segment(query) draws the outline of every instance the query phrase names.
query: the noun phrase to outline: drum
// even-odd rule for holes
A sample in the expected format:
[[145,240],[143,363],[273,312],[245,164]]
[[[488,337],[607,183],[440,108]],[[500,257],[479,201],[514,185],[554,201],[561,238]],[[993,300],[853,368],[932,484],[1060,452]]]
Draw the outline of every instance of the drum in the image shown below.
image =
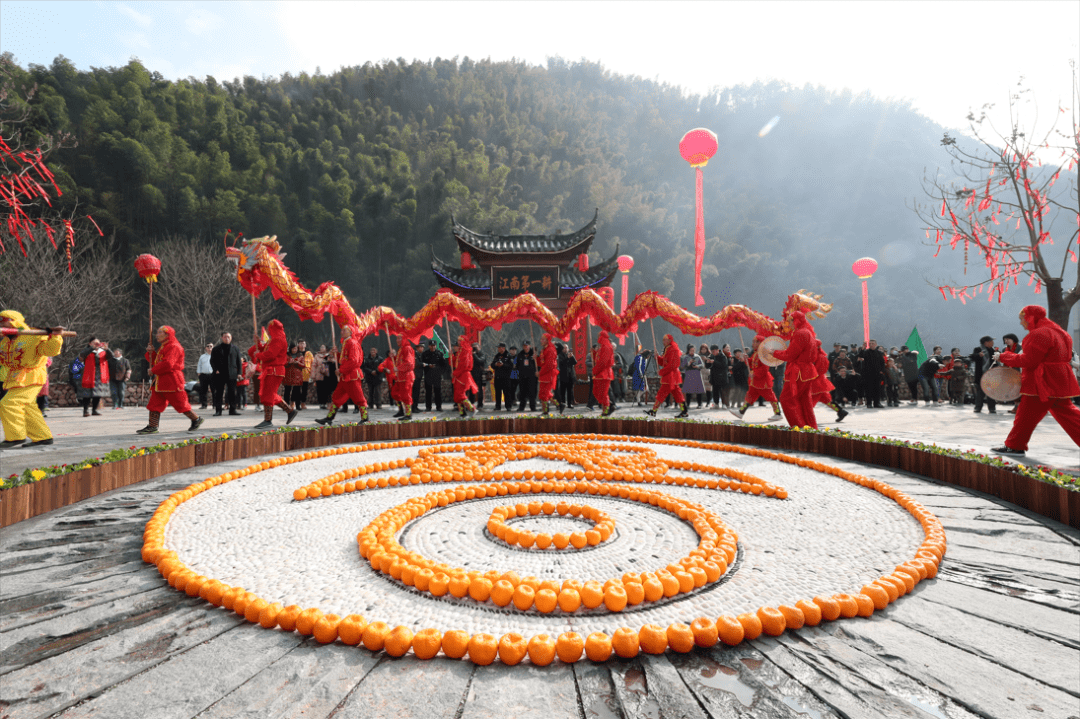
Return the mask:
[[773,356],[773,353],[779,350],[783,350],[788,346],[788,342],[777,336],[773,335],[766,338],[760,343],[757,351],[757,355],[760,361],[764,364],[771,367],[780,366],[784,361]]
[[998,402],[1010,402],[1016,400],[1020,397],[1021,377],[1020,371],[1007,367],[999,366],[986,370],[981,379],[980,386],[986,395]]

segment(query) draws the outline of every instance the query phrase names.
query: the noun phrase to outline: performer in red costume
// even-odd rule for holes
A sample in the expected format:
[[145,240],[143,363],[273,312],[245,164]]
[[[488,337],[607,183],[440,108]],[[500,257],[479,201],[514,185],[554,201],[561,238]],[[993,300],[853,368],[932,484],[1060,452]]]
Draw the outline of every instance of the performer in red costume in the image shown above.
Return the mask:
[[831,393],[835,387],[826,375],[830,363],[827,355],[821,348],[821,340],[815,340],[817,351],[817,359],[815,365],[818,375],[813,382],[811,393],[811,398],[814,405],[820,403],[837,412],[837,422],[841,422],[850,412],[834,403]]
[[150,365],[149,371],[154,377],[151,395],[147,405],[149,412],[149,421],[147,426],[137,431],[137,435],[157,433],[161,414],[167,406],[171,406],[177,411],[190,419],[192,423],[187,431],[196,431],[205,420],[192,411],[184,385],[184,367],[185,351],[175,337],[175,330],[169,326],[161,326],[154,337],[162,346],[155,352],[153,343],[148,343],[145,357]]
[[1003,446],[992,449],[995,453],[1023,456],[1028,448],[1028,443],[1035,428],[1048,412],[1061,426],[1075,443],[1080,447],[1080,409],[1069,400],[1080,395],[1080,390],[1070,362],[1072,357],[1072,339],[1058,324],[1047,318],[1045,309],[1037,305],[1028,305],[1019,313],[1021,324],[1028,332],[1021,344],[1022,350],[1019,354],[1007,351],[995,355],[994,359],[1007,366],[1021,369],[1021,396],[1012,429]]
[[[388,355],[378,367],[378,371],[384,373],[387,382],[388,394],[391,402],[396,402],[397,391],[396,388],[396,377],[395,352],[392,348],[388,350]],[[403,416],[403,412],[396,416]]]
[[475,413],[476,409],[468,399],[468,392],[477,392],[478,388],[471,374],[473,363],[472,345],[475,340],[475,335],[469,334],[460,336],[454,346],[452,373],[453,400],[459,412],[459,416],[466,417],[468,412]]
[[357,328],[348,324],[342,330],[342,347],[338,368],[338,383],[332,395],[327,416],[314,420],[321,425],[331,425],[339,407],[351,400],[360,411],[360,423],[368,422],[367,403],[362,387],[362,378],[363,350]]
[[680,366],[682,353],[671,334],[665,334],[663,338],[664,352],[657,358],[661,383],[652,409],[645,412],[647,415],[655,417],[658,409],[670,393],[682,411],[675,418],[684,418],[688,416],[688,410],[681,386],[681,377]]
[[770,372],[770,368],[761,361],[757,354],[759,346],[766,336],[759,333],[754,338],[752,349],[748,363],[751,374],[749,389],[741,406],[737,408],[729,408],[730,412],[741,420],[749,407],[760,398],[770,402],[772,406],[774,414],[765,421],[774,422],[782,418],[780,407],[773,388],[773,377]]
[[606,330],[599,333],[598,346],[593,359],[593,394],[598,403],[602,408],[602,417],[610,415],[613,411],[610,404],[610,397],[609,392],[611,383],[614,378],[614,354],[611,342],[609,338],[609,334]]
[[[549,404],[552,399],[559,371],[557,354],[551,336],[545,332],[541,339],[542,350],[538,362],[538,394],[542,407],[542,415],[549,415]],[[563,405],[560,400],[554,399],[560,415],[563,411]]]
[[255,429],[267,429],[273,427],[272,419],[274,407],[279,407],[287,412],[286,424],[290,424],[299,412],[286,403],[277,391],[284,379],[288,347],[282,322],[272,319],[267,328],[269,340],[264,346],[261,342],[247,349],[249,356],[260,365],[260,377],[259,399],[264,411],[264,421],[256,425]]
[[818,375],[816,367],[818,346],[815,342],[816,336],[806,317],[806,310],[796,310],[793,317],[794,329],[788,348],[774,352],[774,357],[784,360],[787,364],[785,371],[785,383],[779,400],[785,417],[792,427],[807,426],[817,429],[816,418],[813,409],[814,402],[811,398],[813,383]]
[[412,346],[412,339],[402,337],[399,345],[399,349],[395,358],[396,364],[396,379],[395,388],[398,394],[392,398],[397,401],[400,414],[399,421],[411,421],[412,397],[411,393],[414,380],[415,360],[415,352]]

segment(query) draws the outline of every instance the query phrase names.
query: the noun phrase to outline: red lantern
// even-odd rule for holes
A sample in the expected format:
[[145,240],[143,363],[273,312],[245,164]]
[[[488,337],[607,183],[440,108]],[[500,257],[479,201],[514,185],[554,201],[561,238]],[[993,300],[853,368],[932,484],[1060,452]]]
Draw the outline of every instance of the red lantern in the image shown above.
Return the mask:
[[578,268],[580,272],[587,272],[589,268],[589,261],[587,253],[581,253],[578,258]]
[[870,335],[869,330],[868,291],[867,280],[874,274],[879,264],[873,259],[868,257],[864,257],[855,261],[852,266],[852,270],[862,281],[863,314],[864,316],[864,343],[868,343]]
[[685,133],[679,144],[680,154],[696,171],[695,267],[695,306],[705,305],[701,292],[701,270],[703,262],[705,246],[705,237],[703,215],[703,175],[701,170],[715,154],[718,148],[717,135],[705,128],[697,128]]
[[471,256],[470,252],[461,252],[461,270],[467,270],[473,267]]
[[161,270],[161,263],[159,259],[150,254],[142,254],[135,259],[134,266],[141,278],[145,279],[149,283],[157,282],[159,274]]

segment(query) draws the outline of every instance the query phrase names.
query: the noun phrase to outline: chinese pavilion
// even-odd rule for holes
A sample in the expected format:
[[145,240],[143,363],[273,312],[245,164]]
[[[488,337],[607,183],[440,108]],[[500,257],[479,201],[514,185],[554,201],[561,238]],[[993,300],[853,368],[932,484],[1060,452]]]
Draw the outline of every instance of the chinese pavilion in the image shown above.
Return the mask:
[[587,253],[595,235],[598,211],[587,225],[570,234],[555,233],[548,235],[507,235],[481,234],[465,227],[452,218],[452,228],[460,253],[460,267],[440,260],[432,251],[432,271],[440,285],[483,309],[492,308],[520,294],[531,293],[557,315],[561,314],[574,294],[584,288],[599,289],[609,286],[618,271],[618,247],[610,258],[593,267],[589,267]]

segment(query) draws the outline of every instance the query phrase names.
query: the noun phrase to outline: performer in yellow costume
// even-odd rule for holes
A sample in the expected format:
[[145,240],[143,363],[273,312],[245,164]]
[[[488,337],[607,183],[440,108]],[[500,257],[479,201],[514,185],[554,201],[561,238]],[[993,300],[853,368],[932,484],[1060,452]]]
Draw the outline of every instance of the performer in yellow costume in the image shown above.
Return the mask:
[[[5,375],[4,386],[6,393],[0,401],[0,413],[5,439],[0,445],[0,450],[22,446],[48,445],[53,443],[52,435],[36,402],[36,398],[47,379],[46,358],[59,355],[64,340],[59,334],[63,328],[51,328],[48,335],[13,335],[0,337],[0,364]],[[29,329],[22,314],[13,310],[0,311],[0,329]],[[24,444],[28,436],[31,442]]]

